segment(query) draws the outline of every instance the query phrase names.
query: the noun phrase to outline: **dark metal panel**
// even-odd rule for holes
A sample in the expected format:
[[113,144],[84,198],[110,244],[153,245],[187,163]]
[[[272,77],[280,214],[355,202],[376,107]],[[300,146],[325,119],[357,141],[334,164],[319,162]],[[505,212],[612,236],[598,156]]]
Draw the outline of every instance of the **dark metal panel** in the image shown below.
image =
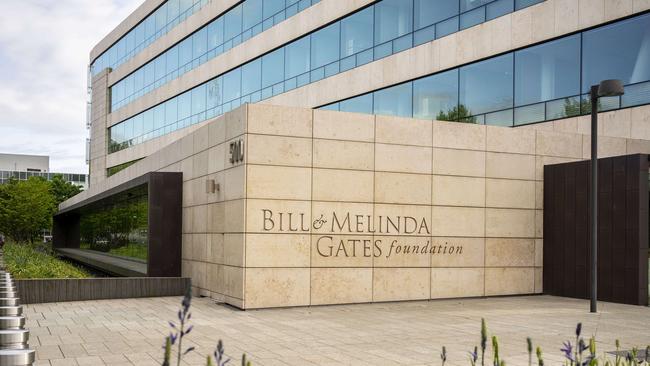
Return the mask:
[[[648,155],[637,155],[599,159],[599,183],[598,192],[599,214],[599,300],[644,305],[648,303],[648,242],[649,230]],[[549,294],[582,298],[589,297],[589,260],[590,256],[589,203],[590,161],[577,162],[544,166],[544,291]]]
[[22,304],[74,301],[144,297],[175,296],[184,295],[191,282],[191,278],[168,277],[162,278],[140,277],[138,278],[99,278],[77,279],[49,279],[15,280],[16,285]]
[[149,187],[149,219],[148,276],[161,277],[178,277],[181,273],[182,239],[182,173],[151,173]]

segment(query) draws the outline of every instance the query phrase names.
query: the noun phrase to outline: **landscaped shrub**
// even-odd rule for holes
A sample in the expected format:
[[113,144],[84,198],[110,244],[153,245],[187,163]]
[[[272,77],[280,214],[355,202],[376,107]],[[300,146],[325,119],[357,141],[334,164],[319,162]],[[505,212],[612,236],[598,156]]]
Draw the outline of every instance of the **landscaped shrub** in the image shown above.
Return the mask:
[[[612,359],[606,355],[597,356],[595,337],[590,338],[587,342],[582,336],[582,324],[578,322],[575,334],[575,345],[566,340],[561,349],[565,359],[564,366],[650,366],[650,346],[646,346],[644,359],[638,359],[638,349],[634,348],[623,357],[620,353],[620,342],[616,340],[616,349],[617,353]],[[191,304],[191,288],[188,289],[182,301],[182,307],[178,312],[178,322],[169,322],[171,329],[170,335],[165,339],[164,352],[164,360],[161,366],[171,366],[173,349],[175,347],[175,366],[180,366],[183,356],[195,350],[193,346],[183,350],[182,341],[192,330],[193,326],[188,324],[191,318],[190,308]],[[479,365],[486,366],[486,353],[489,353],[488,344],[489,335],[485,319],[481,319],[480,336],[480,354],[478,346],[474,347],[473,351],[469,352],[468,361],[471,366]],[[207,355],[206,366],[223,366],[232,361],[225,357],[223,344],[220,339],[212,355]],[[534,349],[533,340],[529,337],[527,341],[528,365],[544,366],[543,352],[539,346]],[[492,366],[506,366],[506,361],[499,355],[499,342],[497,336],[493,335],[491,339]],[[443,346],[440,354],[441,364],[444,366],[447,361],[447,348]],[[251,362],[247,360],[245,353],[241,362],[241,366],[251,366]]]
[[17,279],[50,278],[80,278],[93,277],[87,271],[68,262],[58,259],[51,250],[50,244],[36,243],[32,244],[28,243],[21,243],[7,242],[3,249],[4,261],[8,271]]

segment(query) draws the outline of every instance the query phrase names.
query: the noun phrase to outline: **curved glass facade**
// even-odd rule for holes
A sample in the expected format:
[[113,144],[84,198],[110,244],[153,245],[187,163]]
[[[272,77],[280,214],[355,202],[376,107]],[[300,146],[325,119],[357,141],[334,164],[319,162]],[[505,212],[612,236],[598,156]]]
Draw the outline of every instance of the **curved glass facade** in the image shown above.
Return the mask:
[[598,108],[603,111],[646,104],[650,103],[650,13],[509,53],[369,93],[321,107],[322,109],[486,124],[508,126],[514,126],[575,116],[590,113],[589,94],[590,86],[596,84],[605,79],[621,79],[626,86],[624,96],[600,98]]
[[208,24],[138,69],[111,87],[111,110],[115,110],[127,104],[212,59],[271,27],[321,1],[319,0],[245,0]]
[[[169,100],[109,128],[109,153],[114,152],[219,115],[248,102],[254,103],[390,55],[508,13],[544,0],[494,0],[490,1],[460,0],[457,7],[437,0],[382,0],[370,6],[217,77]],[[412,107],[401,111],[406,115],[412,112]],[[482,19],[477,23],[468,19]],[[469,9],[464,13],[460,9]],[[484,14],[477,18],[478,13]]]
[[95,59],[91,65],[91,73],[93,76],[106,68],[115,68],[132,58],[153,42],[170,31],[174,27],[199,10],[210,1],[208,0],[167,0],[159,7],[108,49]]

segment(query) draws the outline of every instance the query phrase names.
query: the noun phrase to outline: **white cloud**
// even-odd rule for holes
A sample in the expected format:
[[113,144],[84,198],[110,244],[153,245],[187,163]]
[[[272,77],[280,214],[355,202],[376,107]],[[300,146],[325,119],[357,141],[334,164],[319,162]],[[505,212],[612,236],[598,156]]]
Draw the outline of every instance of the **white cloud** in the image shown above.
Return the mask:
[[85,127],[86,83],[86,73],[90,49],[142,2],[135,0],[0,0],[0,152],[50,155],[50,171],[71,172],[85,172],[85,140],[88,134]]

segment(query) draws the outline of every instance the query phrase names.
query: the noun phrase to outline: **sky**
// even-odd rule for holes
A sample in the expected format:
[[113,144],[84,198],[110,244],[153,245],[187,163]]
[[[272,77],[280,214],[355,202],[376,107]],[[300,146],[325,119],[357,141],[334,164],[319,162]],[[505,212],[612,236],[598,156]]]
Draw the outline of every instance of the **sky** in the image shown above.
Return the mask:
[[89,171],[85,161],[85,142],[89,132],[85,124],[87,94],[86,89],[87,70],[90,49],[142,3],[142,0],[0,0],[0,153],[50,155],[50,171],[82,173]]

